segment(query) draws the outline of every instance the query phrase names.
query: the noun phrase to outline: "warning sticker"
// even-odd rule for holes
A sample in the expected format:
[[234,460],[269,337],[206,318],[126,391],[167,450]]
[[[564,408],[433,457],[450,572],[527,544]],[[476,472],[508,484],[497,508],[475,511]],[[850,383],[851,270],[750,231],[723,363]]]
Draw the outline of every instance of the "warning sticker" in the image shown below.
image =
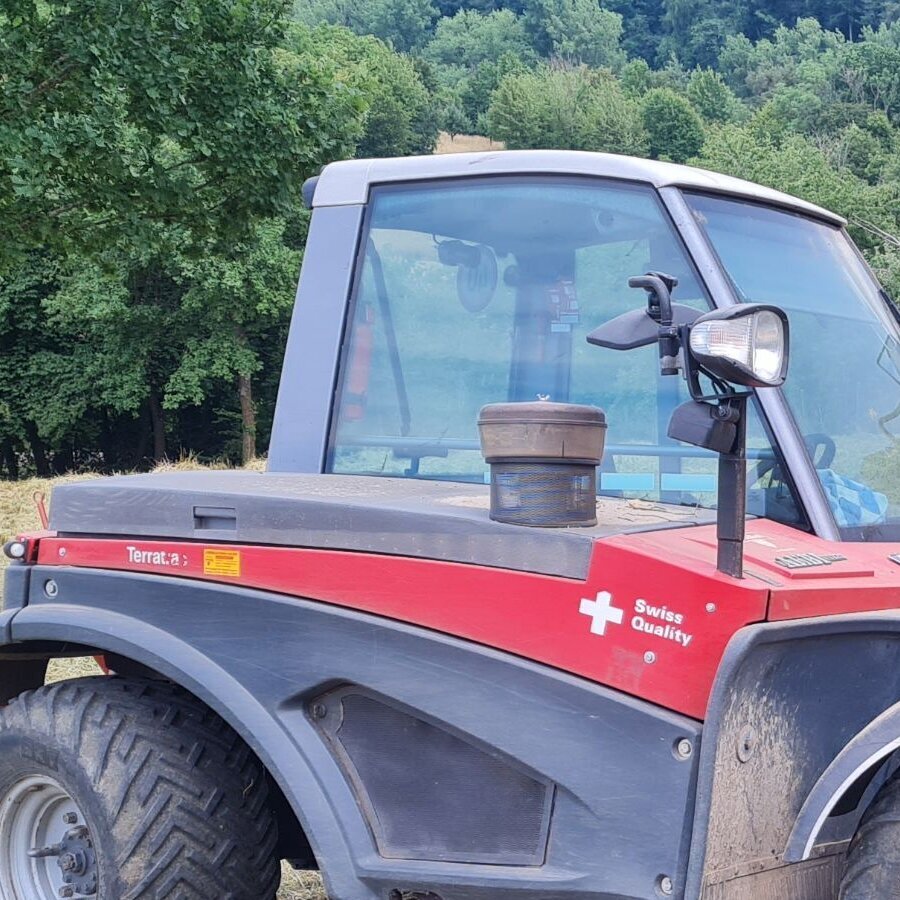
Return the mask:
[[204,552],[204,574],[229,577],[241,577],[241,551],[212,549],[206,548]]

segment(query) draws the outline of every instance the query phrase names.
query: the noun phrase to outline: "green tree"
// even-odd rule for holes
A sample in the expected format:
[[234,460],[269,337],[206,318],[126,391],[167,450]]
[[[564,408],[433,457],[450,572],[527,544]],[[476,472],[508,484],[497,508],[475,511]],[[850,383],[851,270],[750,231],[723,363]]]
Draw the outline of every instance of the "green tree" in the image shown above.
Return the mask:
[[59,280],[59,288],[44,301],[45,325],[60,338],[56,350],[42,354],[41,368],[60,377],[78,367],[91,382],[92,389],[82,395],[82,403],[74,408],[71,422],[58,415],[48,420],[61,429],[61,434],[50,435],[44,419],[44,435],[59,440],[65,430],[77,430],[80,421],[97,415],[99,410],[145,418],[151,440],[137,451],[158,461],[166,457],[169,450],[167,412],[164,406],[165,385],[172,370],[177,366],[188,334],[197,323],[184,320],[178,313],[182,291],[168,263],[179,237],[191,243],[183,228],[161,229],[153,243],[155,249],[149,252],[136,247],[111,249],[88,259],[68,259]]
[[629,58],[640,58],[650,63],[655,63],[659,56],[659,47],[664,35],[663,17],[665,12],[663,0],[604,0],[603,7],[623,16],[623,29],[622,48]]
[[396,49],[403,52],[417,51],[424,47],[431,36],[434,23],[439,16],[431,0],[364,0],[360,2],[356,0],[353,5],[358,12],[359,23],[356,29],[359,33],[371,34],[389,43]]
[[530,60],[533,56],[522,18],[509,10],[498,10],[485,15],[471,10],[461,10],[451,18],[444,18],[439,21],[434,37],[425,50],[425,56],[435,63],[447,66],[457,66],[471,70],[486,62],[494,62],[508,52],[524,62]]
[[878,137],[852,123],[844,130],[836,144],[833,164],[839,167],[845,166],[859,178],[871,184],[878,183],[888,162],[888,158]]
[[846,40],[840,32],[825,30],[815,18],[799,19],[794,28],[779,25],[770,39],[762,39],[755,44],[742,34],[728,36],[718,59],[718,70],[728,84],[742,97],[768,99],[775,90],[785,86],[801,86],[817,94],[825,101],[836,98],[836,89],[846,48]]
[[490,61],[483,62],[472,72],[461,78],[460,98],[467,117],[479,129],[485,124],[484,120],[490,105],[493,93],[504,78],[511,74],[522,74],[529,71],[520,58],[510,53],[505,53],[496,62]]
[[362,104],[362,132],[357,141],[356,154],[360,156],[393,156],[432,152],[437,138],[439,115],[436,100],[425,86],[420,69],[411,58],[396,53],[380,40],[370,36],[357,36],[344,27],[322,26],[313,29],[297,24],[292,27],[288,36],[288,45],[299,58],[317,57],[325,60],[337,79]]
[[641,155],[647,152],[647,139],[636,102],[626,98],[614,76],[609,72],[558,66],[546,66],[537,71],[510,75],[503,79],[494,94],[488,115],[491,138],[505,142],[510,149],[551,148],[593,150]]
[[657,88],[647,92],[642,101],[642,118],[649,140],[649,153],[654,158],[663,158],[682,163],[698,154],[703,146],[704,132],[702,120],[688,100],[668,88]]
[[888,46],[879,42],[868,40],[850,47],[845,55],[843,77],[854,100],[883,111],[890,119],[894,120],[900,117],[900,47]]
[[627,59],[620,45],[623,31],[622,16],[600,6],[599,0],[528,0],[525,16],[526,27],[538,52],[547,56],[556,56],[573,63],[597,67],[621,68]]
[[223,235],[243,230],[252,217],[286,212],[295,201],[303,177],[322,159],[340,152],[334,140],[342,102],[317,66],[282,58],[282,0],[156,0],[123,4],[115,0],[23,0],[7,4],[8,18],[0,30],[0,56],[4,61],[0,98],[0,259],[41,246],[66,251],[122,239],[125,230],[133,241],[152,239],[153,223],[180,221],[196,232]]
[[[0,373],[0,463],[8,478],[18,478],[22,469],[20,462],[26,450],[33,462],[25,471],[43,476],[52,474],[53,457],[48,446],[48,438],[69,433],[73,423],[77,422],[92,386],[85,376],[85,367],[72,367],[68,374],[72,379],[57,379],[56,373],[42,366],[43,361],[65,343],[63,337],[56,330],[47,328],[43,305],[47,297],[57,289],[58,262],[44,254],[32,253],[20,259],[0,276]],[[58,387],[63,393],[53,394]]]
[[300,253],[285,243],[285,222],[278,220],[269,220],[259,224],[249,240],[233,247],[227,257],[216,253],[175,257],[179,281],[188,286],[180,299],[178,316],[192,324],[177,363],[165,383],[163,407],[174,410],[189,405],[199,405],[206,401],[217,382],[235,385],[240,412],[241,459],[245,464],[255,457],[258,449],[258,420],[254,381],[265,365],[279,359],[293,302],[292,285],[299,269]]
[[631,97],[641,97],[655,86],[655,77],[656,73],[652,71],[646,60],[640,58],[629,61],[623,68],[620,74],[620,84],[627,95]]
[[718,3],[713,0],[665,0],[665,15],[663,20],[667,33],[660,43],[659,51],[661,56],[673,55],[683,64],[690,67],[714,65],[727,36],[741,32],[745,11],[742,3]]
[[453,93],[447,93],[441,99],[441,115],[440,124],[441,130],[449,134],[451,140],[458,134],[471,133],[474,129],[473,120],[468,116],[461,98]]
[[[11,53],[0,91],[5,116],[0,131],[0,178],[4,179],[0,283],[0,386],[13,375],[6,362],[15,360],[21,398],[0,408],[0,446],[8,473],[26,447],[38,472],[83,463],[131,466],[148,457],[159,458],[183,444],[176,427],[179,416],[192,416],[188,393],[172,391],[170,381],[205,335],[206,321],[186,304],[198,276],[187,261],[257,263],[252,250],[266,214],[281,211],[289,222],[297,221],[301,180],[328,160],[349,154],[361,130],[361,94],[338,81],[333,63],[312,47],[297,52],[283,45],[280,3],[152,0],[138,5],[68,3],[21,4],[22,15],[0,25],[0,44]],[[227,378],[213,373],[208,396],[230,396],[239,407],[233,371]],[[229,329],[217,322],[224,335],[233,335],[245,312],[233,306]],[[291,285],[282,272],[281,290],[290,298]]]
[[719,73],[711,69],[695,68],[691,74],[687,92],[687,96],[693,106],[707,122],[722,122],[733,121],[741,117],[743,108],[734,93],[724,82]]
[[359,35],[372,35],[388,43],[398,51],[405,52],[419,51],[431,37],[435,20],[439,18],[439,11],[430,0],[296,0],[294,7],[294,18],[310,27],[325,24],[346,26]]

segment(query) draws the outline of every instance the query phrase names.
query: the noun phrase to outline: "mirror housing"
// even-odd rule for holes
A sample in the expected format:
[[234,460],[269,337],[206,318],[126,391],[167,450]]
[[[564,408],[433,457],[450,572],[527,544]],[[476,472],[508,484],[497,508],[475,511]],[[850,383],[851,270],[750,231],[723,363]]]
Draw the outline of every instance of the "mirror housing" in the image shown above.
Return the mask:
[[[587,342],[593,345],[616,350],[630,350],[657,343],[659,338],[660,322],[651,316],[647,309],[634,309],[600,325],[587,335]],[[671,312],[674,326],[690,325],[700,317],[701,313],[695,309],[682,304],[671,303]]]
[[460,303],[468,312],[477,313],[485,309],[494,297],[499,281],[498,263],[494,251],[488,246],[481,244],[468,244],[459,240],[450,239],[442,241],[437,244],[438,259],[443,265],[457,268],[457,293]]

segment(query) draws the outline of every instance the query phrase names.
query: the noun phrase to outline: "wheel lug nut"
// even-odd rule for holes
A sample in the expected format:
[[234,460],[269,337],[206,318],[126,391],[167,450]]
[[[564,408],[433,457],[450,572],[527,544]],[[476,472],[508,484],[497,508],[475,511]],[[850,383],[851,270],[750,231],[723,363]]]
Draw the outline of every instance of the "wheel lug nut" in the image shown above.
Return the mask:
[[73,887],[68,885],[64,885],[59,889],[58,896],[61,898],[70,898],[74,897],[75,892]]
[[64,824],[72,825],[77,823],[78,817],[76,813],[72,812],[67,812],[62,817]]

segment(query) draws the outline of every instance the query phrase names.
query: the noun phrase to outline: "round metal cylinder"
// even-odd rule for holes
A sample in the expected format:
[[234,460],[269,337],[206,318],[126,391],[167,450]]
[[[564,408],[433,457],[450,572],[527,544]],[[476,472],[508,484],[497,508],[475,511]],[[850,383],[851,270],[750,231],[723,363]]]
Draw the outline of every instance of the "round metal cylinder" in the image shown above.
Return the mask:
[[583,527],[596,525],[596,467],[602,459],[606,427],[604,412],[595,407],[539,401],[531,403],[509,403],[493,404],[482,408],[478,421],[483,453],[491,471],[491,492],[490,515],[496,521],[535,527]]

